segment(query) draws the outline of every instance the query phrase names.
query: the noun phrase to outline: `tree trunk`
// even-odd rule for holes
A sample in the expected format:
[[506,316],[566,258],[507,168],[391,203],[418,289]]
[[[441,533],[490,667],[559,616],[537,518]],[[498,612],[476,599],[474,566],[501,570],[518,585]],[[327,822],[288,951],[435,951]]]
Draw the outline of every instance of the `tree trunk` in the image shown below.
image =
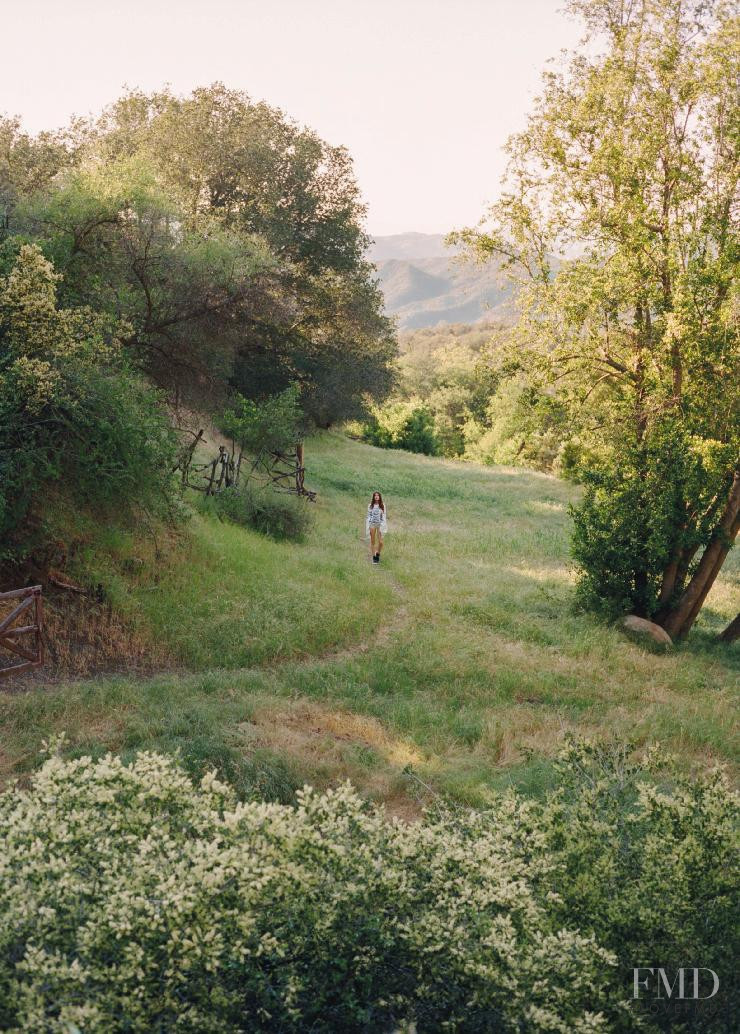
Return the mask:
[[672,596],[676,586],[679,563],[679,556],[675,555],[671,560],[664,571],[659,597],[657,603],[658,606],[657,615],[659,621],[659,616],[663,614]]
[[715,557],[714,563],[709,570],[701,590],[696,597],[687,614],[680,630],[678,634],[678,638],[685,638],[693,625],[720,570],[729,551],[729,544],[727,548],[718,552]]
[[[642,486],[637,498],[637,525],[644,528],[647,524],[645,509],[645,486],[647,478],[647,467],[644,442],[647,428],[647,420],[645,402],[645,369],[644,352],[650,345],[649,308],[640,298],[636,305],[634,321],[634,342],[636,354],[634,412],[635,428],[639,447],[638,476]],[[636,564],[633,570],[634,598],[632,612],[641,617],[648,618],[648,567],[645,556],[638,551],[635,557]]]
[[740,472],[736,471],[725,508],[719,523],[712,536],[699,563],[697,570],[675,606],[668,614],[662,624],[673,640],[685,638],[693,624],[740,528],[738,517],[740,509]]
[[737,640],[740,635],[740,612],[729,625],[724,630],[720,635],[720,640],[729,644]]
[[652,618],[655,622],[662,625],[664,621],[671,612],[671,600],[673,596],[683,585],[690,565],[699,547],[695,545],[682,550],[670,562],[664,572],[658,603],[658,607]]

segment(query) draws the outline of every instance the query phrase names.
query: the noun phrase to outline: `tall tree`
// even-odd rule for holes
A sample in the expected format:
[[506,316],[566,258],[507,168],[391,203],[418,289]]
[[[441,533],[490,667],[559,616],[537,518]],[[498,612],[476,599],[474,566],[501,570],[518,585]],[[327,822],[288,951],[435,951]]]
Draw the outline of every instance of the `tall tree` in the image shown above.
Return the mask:
[[585,500],[576,513],[575,556],[582,568],[581,589],[586,597],[653,617],[678,639],[688,633],[738,532],[740,500],[737,317],[738,236],[733,217],[738,184],[738,120],[739,23],[732,6],[718,0],[570,0],[569,9],[586,21],[584,45],[561,71],[550,71],[526,130],[510,139],[508,182],[486,225],[458,234],[479,257],[502,255],[522,285],[523,314],[518,341],[543,383],[565,403],[584,456]]
[[224,389],[236,349],[239,317],[251,319],[264,308],[274,286],[270,279],[277,264],[265,242],[255,237],[242,237],[203,215],[197,226],[184,223],[180,209],[144,156],[134,155],[96,164],[83,160],[79,168],[67,168],[58,174],[52,188],[21,203],[15,217],[21,227],[42,238],[47,252],[63,275],[59,294],[65,305],[86,305],[100,312],[113,312],[129,324],[124,344],[136,363],[175,399],[183,398],[205,407],[213,390]]

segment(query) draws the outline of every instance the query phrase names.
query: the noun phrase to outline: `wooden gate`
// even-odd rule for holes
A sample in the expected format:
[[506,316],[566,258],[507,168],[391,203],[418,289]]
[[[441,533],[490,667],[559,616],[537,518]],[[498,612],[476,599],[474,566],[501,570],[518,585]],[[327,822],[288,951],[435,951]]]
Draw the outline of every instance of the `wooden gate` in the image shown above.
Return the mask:
[[[37,585],[0,594],[0,606],[6,601],[18,601],[7,615],[0,618],[0,647],[12,655],[12,663],[0,667],[0,678],[18,674],[40,667],[44,663],[42,587]],[[7,655],[0,653],[0,660],[11,660]],[[21,624],[17,623],[22,616],[25,623]],[[23,645],[17,641],[22,638]]]

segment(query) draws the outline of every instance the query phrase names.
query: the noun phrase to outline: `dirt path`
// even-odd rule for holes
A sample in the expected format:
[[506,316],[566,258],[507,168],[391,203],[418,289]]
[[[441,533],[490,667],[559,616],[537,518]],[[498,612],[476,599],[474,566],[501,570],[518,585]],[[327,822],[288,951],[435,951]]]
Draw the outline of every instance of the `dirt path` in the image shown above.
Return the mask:
[[[324,662],[335,662],[340,663],[364,655],[373,648],[385,647],[397,633],[407,626],[409,619],[409,613],[405,601],[405,594],[397,579],[387,571],[387,579],[392,589],[397,605],[390,617],[382,623],[368,638],[350,646],[329,650],[306,659],[303,663]],[[260,670],[270,669],[290,663],[290,660],[279,660],[260,666]]]
[[[355,713],[335,703],[301,697],[297,699],[278,698],[257,705],[248,720],[239,724],[235,732],[247,751],[260,747],[298,762],[305,771],[322,770],[329,764],[338,779],[349,779],[383,803],[387,813],[407,822],[419,821],[434,792],[423,783],[411,784],[408,776],[402,775],[407,767],[420,765],[423,759],[414,744],[395,733],[376,717]],[[367,638],[353,644],[298,659],[283,658],[236,670],[242,672],[275,672],[287,667],[296,668],[347,663],[389,643],[407,627],[410,617],[403,588],[389,569],[376,572],[391,587],[396,605],[389,616]],[[358,748],[378,758],[378,765],[371,771],[352,760]]]

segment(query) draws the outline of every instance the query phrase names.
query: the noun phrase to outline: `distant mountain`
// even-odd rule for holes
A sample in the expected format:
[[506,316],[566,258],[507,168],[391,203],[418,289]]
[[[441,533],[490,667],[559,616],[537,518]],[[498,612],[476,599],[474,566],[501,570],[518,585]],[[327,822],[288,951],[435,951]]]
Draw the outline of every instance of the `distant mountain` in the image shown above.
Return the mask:
[[508,319],[512,288],[503,282],[495,263],[479,266],[456,257],[456,250],[446,248],[442,234],[405,233],[396,235],[375,237],[367,255],[377,268],[379,280],[385,297],[387,314],[397,316],[400,329],[415,329],[445,323],[474,323]]
[[451,250],[445,246],[443,234],[429,234],[413,232],[376,237],[371,245],[369,253],[372,262],[376,262],[397,259],[412,261],[416,259],[446,257],[451,254]]
[[[386,304],[396,312],[409,305],[428,302],[443,295],[449,291],[450,284],[447,275],[447,259],[416,260],[418,264],[393,258],[376,264],[382,271],[381,275]],[[427,262],[442,263],[441,275],[436,275],[423,267]]]

